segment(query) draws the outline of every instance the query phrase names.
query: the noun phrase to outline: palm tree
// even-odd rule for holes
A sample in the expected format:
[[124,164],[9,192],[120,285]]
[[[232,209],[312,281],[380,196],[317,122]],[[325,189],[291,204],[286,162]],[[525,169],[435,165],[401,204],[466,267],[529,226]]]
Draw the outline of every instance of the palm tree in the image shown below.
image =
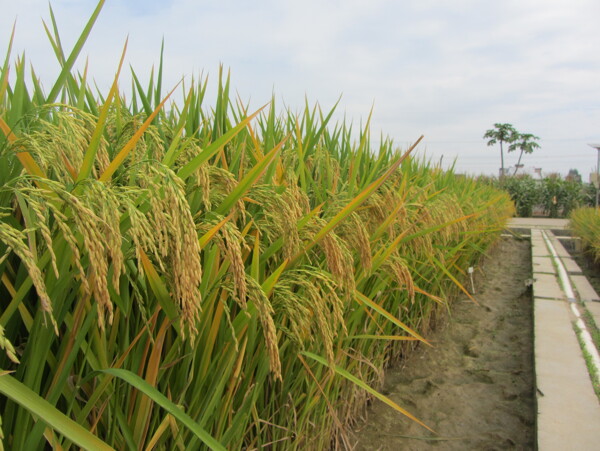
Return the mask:
[[531,154],[536,149],[541,147],[535,141],[541,139],[533,134],[519,134],[515,141],[512,142],[509,147],[509,152],[519,149],[520,151],[518,162],[515,168],[514,176],[518,169],[523,153]]
[[487,130],[483,137],[485,139],[489,139],[487,143],[488,146],[492,146],[498,143],[500,144],[501,156],[501,171],[500,178],[502,179],[504,175],[504,167],[503,144],[505,142],[510,143],[514,141],[519,135],[512,125],[507,123],[502,124],[500,123],[495,123],[494,126],[496,128]]

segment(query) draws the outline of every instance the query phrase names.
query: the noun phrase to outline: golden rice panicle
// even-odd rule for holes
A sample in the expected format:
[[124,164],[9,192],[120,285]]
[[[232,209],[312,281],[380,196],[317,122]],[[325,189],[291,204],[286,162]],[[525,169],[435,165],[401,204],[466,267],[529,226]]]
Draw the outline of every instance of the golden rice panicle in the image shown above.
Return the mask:
[[110,164],[110,158],[108,152],[108,144],[105,138],[101,136],[100,144],[96,153],[96,156],[92,170],[93,177],[97,179],[108,167]]
[[[33,156],[43,172],[52,178],[65,184],[73,182],[77,169],[81,167],[82,161],[95,127],[96,119],[93,115],[84,112],[70,106],[59,104],[53,104],[41,107],[36,111],[37,123],[36,128],[27,133],[23,133],[11,146],[16,151],[25,148]],[[107,151],[101,147],[106,141],[101,141],[100,156],[104,155]]]
[[321,307],[321,311],[323,315],[323,322],[329,325],[331,340],[330,354],[331,362],[333,362],[333,346],[334,340],[339,332],[345,335],[347,334],[346,324],[344,318],[344,303],[338,295],[336,288],[336,284],[329,274],[323,271],[315,270],[307,273],[305,279],[309,284],[313,282],[318,291],[311,291],[316,305]]
[[154,177],[161,180],[161,185],[152,189],[153,201],[159,209],[150,213],[158,216],[158,221],[161,229],[160,238],[166,241],[162,245],[164,252],[166,249],[166,261],[169,266],[169,272],[173,286],[175,296],[179,304],[181,312],[180,324],[183,331],[188,330],[192,343],[197,333],[196,323],[201,309],[201,296],[199,288],[202,276],[202,269],[200,257],[200,249],[196,229],[188,203],[185,197],[185,189],[183,181],[170,169],[160,165],[146,167],[150,173],[149,179]]
[[[324,253],[326,266],[331,274],[332,274],[337,285],[347,296],[354,292],[355,285],[353,256],[343,240],[332,231],[329,231],[318,244],[317,250],[310,251],[312,255],[308,255],[310,261],[319,261],[318,250]],[[300,235],[301,241],[309,242],[313,240],[315,235],[326,225],[326,221],[322,218],[314,216],[300,231]]]
[[[426,228],[430,227],[436,224],[436,223],[426,205],[419,204],[416,211],[409,215],[408,223],[410,224],[409,229],[409,233],[414,233]],[[410,247],[421,255],[431,255],[434,253],[433,240],[433,233],[430,233],[413,238],[414,246]]]
[[372,251],[368,232],[367,232],[365,224],[360,216],[356,213],[352,213],[346,221],[345,221],[336,228],[337,233],[348,242],[348,243],[353,249],[357,250],[362,267],[368,271],[371,269],[372,261]]
[[20,363],[15,350],[12,344],[5,336],[5,332],[4,327],[0,325],[0,349],[4,350],[8,358],[14,363],[18,364]]
[[358,212],[368,232],[373,232],[381,227],[384,222],[388,225],[384,231],[392,241],[401,233],[405,233],[411,225],[408,220],[408,213],[405,198],[405,191],[397,186],[399,182],[400,178],[394,176],[397,172],[392,174],[392,181],[388,180],[381,188],[370,196],[365,203],[366,208],[362,209]]
[[242,245],[244,241],[238,229],[231,222],[227,222],[221,228],[218,235],[220,239],[217,241],[221,251],[226,255],[230,262],[230,271],[233,277],[236,295],[235,298],[242,308],[246,309],[246,299],[248,290],[242,251]]
[[[151,125],[146,130],[140,140],[144,142],[139,146],[140,156],[141,158],[159,161],[163,160],[165,152],[165,147],[159,131],[155,125]],[[142,148],[145,154],[141,155]],[[136,151],[138,149],[136,145]]]
[[[56,122],[56,130],[50,130],[52,137],[52,141],[56,150],[54,151],[57,165],[67,166],[68,175],[71,176],[70,170],[69,166],[76,171],[80,168],[86,151],[94,131],[97,119],[92,115],[70,106],[57,105],[56,109],[53,113]],[[71,182],[70,178],[64,178],[63,182]],[[51,125],[47,123],[45,127]]]
[[249,193],[249,197],[261,205],[259,213],[254,219],[261,233],[265,235],[270,243],[272,243],[283,236],[283,254],[284,258],[292,258],[300,249],[300,239],[297,227],[297,222],[302,214],[302,207],[296,203],[296,196],[290,193],[286,190],[280,195],[273,187],[267,186],[257,186]]
[[122,237],[120,229],[121,209],[120,200],[109,185],[97,183],[92,183],[92,189],[88,193],[92,196],[88,202],[93,202],[97,205],[96,210],[97,215],[101,218],[100,230],[105,235],[107,255],[110,258],[113,270],[112,279],[112,284],[117,294],[119,294],[120,286],[120,277],[125,274],[124,259],[122,248]]
[[270,302],[259,283],[253,277],[247,276],[248,298],[255,304],[263,330],[265,345],[269,359],[269,369],[276,379],[282,380],[281,366],[276,327],[273,318],[274,311]]
[[29,196],[28,199],[29,207],[34,213],[36,220],[35,226],[40,232],[47,249],[50,255],[52,268],[57,279],[60,277],[57,265],[55,252],[54,252],[50,230],[47,224],[48,223],[47,210],[40,200],[35,198],[34,196]]
[[[147,195],[150,206],[147,215],[151,228],[151,237],[155,242],[158,255],[158,260],[161,261],[167,257],[169,253],[170,236],[174,229],[171,223],[171,215],[173,211],[168,209],[171,207],[167,204],[162,193],[161,183],[159,183],[160,178],[150,172],[154,171],[149,165],[145,171],[140,170],[140,174],[139,182],[141,187]],[[140,176],[145,172],[144,177]]]
[[283,194],[284,202],[288,203],[291,207],[295,209],[295,215],[298,219],[310,212],[310,201],[308,195],[299,187],[295,181],[289,181],[286,185],[286,190]]
[[279,206],[279,209],[274,211],[269,209],[271,213],[278,213],[281,219],[282,236],[284,237],[284,257],[290,259],[299,252],[301,243],[297,227],[297,223],[303,214],[303,206],[298,203],[298,196],[291,193],[286,189],[282,195],[277,197]]
[[73,210],[73,218],[78,230],[83,236],[84,246],[88,254],[89,260],[89,278],[88,282],[91,282],[91,288],[98,305],[98,324],[101,330],[105,330],[105,318],[108,318],[109,324],[112,324],[113,314],[113,308],[108,287],[108,261],[107,250],[105,247],[106,240],[102,228],[103,222],[101,218],[78,198],[67,193],[63,193],[63,198]]
[[28,272],[40,300],[42,311],[48,315],[56,333],[58,336],[58,328],[55,320],[53,316],[53,312],[52,303],[47,293],[42,274],[39,268],[35,257],[25,242],[27,238],[25,231],[19,231],[8,224],[4,222],[0,222],[0,241],[4,242],[21,260]]
[[210,174],[208,168],[208,164],[204,163],[199,166],[195,173],[196,183],[197,188],[201,189],[202,200],[204,208],[207,211],[212,209],[212,204],[210,198],[210,190],[211,186],[210,181]]
[[[44,207],[51,211],[54,217],[54,225],[62,234],[73,255],[73,261],[79,273],[84,293],[93,293],[99,308],[98,322],[101,329],[105,327],[105,317],[111,324],[113,316],[113,308],[108,287],[108,259],[112,261],[114,269],[113,283],[118,293],[118,280],[124,269],[119,225],[118,202],[108,187],[101,183],[93,180],[87,180],[84,184],[79,198],[67,191],[61,183],[45,180],[45,190],[20,185],[19,190],[31,200],[34,200],[33,205],[44,203]],[[89,274],[83,269],[80,247],[75,236],[76,231],[83,236],[83,246],[89,257]],[[56,196],[65,203],[61,208],[55,198],[51,196]],[[66,207],[70,212],[68,217],[60,210]],[[101,214],[94,213],[93,208],[98,208]]]
[[51,202],[49,202],[45,205],[51,210],[55,220],[55,225],[62,234],[69,248],[73,255],[72,261],[77,269],[84,293],[91,293],[85,271],[81,263],[82,260],[77,241],[69,225],[68,218]]
[[355,287],[354,268],[352,255],[343,241],[332,231],[326,234],[321,243],[321,247],[325,255],[328,269],[333,275],[335,279],[347,296],[353,294]]
[[147,190],[131,187],[121,188],[122,206],[127,213],[131,224],[127,234],[133,244],[137,264],[138,272],[143,273],[141,254],[142,251],[148,255],[153,256],[161,271],[166,272],[165,267],[159,249],[159,241],[154,238],[158,235],[157,231],[152,225],[151,218],[138,209],[137,205],[132,200],[140,197],[145,194],[149,196]]
[[[458,219],[466,217],[465,210],[461,205],[456,195],[452,194],[448,194],[445,196],[446,200],[446,207],[450,212],[450,217],[453,219]],[[454,239],[459,239],[461,233],[468,231],[468,224],[465,219],[460,221],[456,222],[451,226],[453,230]]]
[[311,327],[313,323],[313,306],[301,287],[296,284],[296,276],[297,268],[284,272],[273,288],[272,303],[273,307],[277,313],[285,318],[285,325],[280,325],[281,330],[301,349],[305,349],[305,343],[314,341],[315,336],[311,331]]
[[[117,151],[121,150],[141,127],[146,119],[146,115],[142,113],[134,115],[122,108],[117,112],[116,108],[113,108],[107,120],[107,125],[106,129],[109,140]],[[143,135],[136,143],[127,160],[130,167],[146,160],[150,160],[161,161],[165,151],[163,142],[159,132],[156,126],[150,125],[146,130]],[[129,174],[134,176],[135,172]]]
[[391,274],[398,284],[400,288],[406,288],[409,299],[414,304],[415,292],[414,282],[407,263],[406,260],[395,254],[385,262],[384,268]]
[[[389,204],[387,204],[383,195],[379,192],[375,192],[364,202],[364,214],[362,218],[365,223],[367,228],[372,231],[374,230],[382,223],[386,220],[388,214]],[[388,233],[392,232],[388,229]]]
[[[210,179],[210,190],[209,194],[212,205],[218,205],[236,188],[238,183],[235,175],[225,169],[212,165],[207,166]],[[235,217],[240,216],[244,221],[246,212],[244,201],[243,199],[239,199],[231,211],[233,211]]]
[[[446,207],[441,199],[437,199],[424,206],[428,214],[426,215],[427,226],[435,226],[440,225],[450,220]],[[440,229],[434,233],[439,241],[437,242],[449,243],[452,237],[451,231],[450,227],[447,226]]]
[[[184,192],[183,184],[171,170],[160,165],[140,165],[140,173],[136,178],[142,182],[142,188],[131,187],[121,188],[120,201],[123,209],[128,213],[131,224],[127,234],[133,244],[139,272],[143,271],[141,263],[141,250],[153,257],[160,270],[166,273],[180,309],[180,320],[183,333],[189,335],[193,343],[197,331],[196,324],[201,308],[201,297],[199,289],[202,275],[199,246],[195,227]],[[146,214],[142,213],[131,200],[143,196],[147,197],[151,207]]]
[[410,215],[406,205],[403,200],[397,211],[390,212],[390,214],[394,214],[394,218],[389,227],[388,228],[388,234],[391,239],[395,239],[401,234],[405,233],[412,228],[412,224],[410,219]]
[[[459,219],[464,216],[463,210],[458,204],[455,196],[443,193],[435,198],[425,207],[429,213],[431,223],[427,225],[439,225]],[[451,224],[447,225],[438,231],[437,235],[443,239],[445,243],[449,243],[454,240],[458,239],[461,232],[465,230],[465,225],[463,221],[459,221]]]
[[[298,269],[287,271],[276,284],[274,289],[273,302],[279,312],[283,312],[289,324],[291,337],[302,349],[307,342],[318,342],[324,349],[326,357],[331,364],[335,361],[334,344],[339,330],[346,335],[347,331],[343,315],[344,304],[337,294],[336,285],[327,272],[317,268],[306,267]],[[319,337],[318,341],[314,337]]]

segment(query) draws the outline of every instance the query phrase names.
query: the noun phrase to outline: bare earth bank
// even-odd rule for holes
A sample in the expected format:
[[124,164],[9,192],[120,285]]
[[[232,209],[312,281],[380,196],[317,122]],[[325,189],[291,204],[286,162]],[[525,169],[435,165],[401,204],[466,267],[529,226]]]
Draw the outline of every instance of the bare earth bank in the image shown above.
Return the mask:
[[476,298],[480,305],[476,305],[464,296],[453,304],[450,317],[429,337],[435,348],[422,346],[398,367],[388,369],[383,392],[434,430],[435,435],[376,400],[369,410],[367,423],[356,427],[357,450],[468,450],[535,449],[535,408],[533,368],[531,291],[524,284],[531,274],[530,250],[528,241],[503,239],[491,253],[482,268],[483,276],[476,281]]

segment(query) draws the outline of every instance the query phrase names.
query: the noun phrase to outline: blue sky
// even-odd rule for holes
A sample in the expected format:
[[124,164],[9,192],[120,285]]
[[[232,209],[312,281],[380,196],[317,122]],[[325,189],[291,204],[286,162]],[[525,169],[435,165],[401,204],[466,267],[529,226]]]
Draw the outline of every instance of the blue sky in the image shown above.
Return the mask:
[[[231,70],[232,87],[255,108],[264,104],[275,94],[278,108],[285,105],[295,111],[303,107],[305,97],[329,109],[341,95],[337,118],[364,122],[373,104],[372,136],[389,135],[399,147],[404,147],[424,133],[425,139],[417,154],[446,165],[457,159],[456,170],[473,174],[498,172],[499,150],[487,147],[481,136],[496,122],[510,122],[520,131],[540,135],[542,148],[524,159],[524,164],[563,173],[574,167],[585,176],[596,167],[596,154],[586,143],[600,142],[600,1],[594,0],[509,0],[498,2],[475,0],[434,1],[364,0],[327,1],[241,0],[204,1],[190,0],[108,0],[81,55],[79,68],[89,57],[90,73],[105,92],[111,81],[126,37],[130,36],[127,60],[142,77],[158,62],[161,40],[165,39],[165,86],[174,86],[183,75],[187,80],[207,73],[214,89],[220,63]],[[13,21],[18,20],[13,56],[24,51],[48,90],[59,69],[43,30],[42,20],[49,21],[47,0],[0,0],[0,49],[6,49]],[[71,48],[96,4],[95,0],[53,0],[53,6],[65,48]],[[508,155],[507,164],[515,164],[518,154]],[[127,76],[123,76],[122,89],[127,86]]]

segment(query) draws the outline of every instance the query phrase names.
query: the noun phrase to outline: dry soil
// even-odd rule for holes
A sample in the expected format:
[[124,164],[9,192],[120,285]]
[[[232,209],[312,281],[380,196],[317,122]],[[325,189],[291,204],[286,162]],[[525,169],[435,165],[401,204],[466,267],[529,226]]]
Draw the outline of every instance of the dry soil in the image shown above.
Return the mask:
[[528,242],[507,238],[501,240],[482,266],[475,284],[477,305],[464,296],[453,303],[450,314],[429,338],[435,347],[421,346],[397,367],[388,369],[383,392],[426,424],[436,432],[430,432],[377,400],[369,409],[367,423],[356,428],[357,450],[467,450],[534,449],[535,439],[535,407],[532,342],[532,320],[531,291],[525,283],[531,276],[530,248]]

